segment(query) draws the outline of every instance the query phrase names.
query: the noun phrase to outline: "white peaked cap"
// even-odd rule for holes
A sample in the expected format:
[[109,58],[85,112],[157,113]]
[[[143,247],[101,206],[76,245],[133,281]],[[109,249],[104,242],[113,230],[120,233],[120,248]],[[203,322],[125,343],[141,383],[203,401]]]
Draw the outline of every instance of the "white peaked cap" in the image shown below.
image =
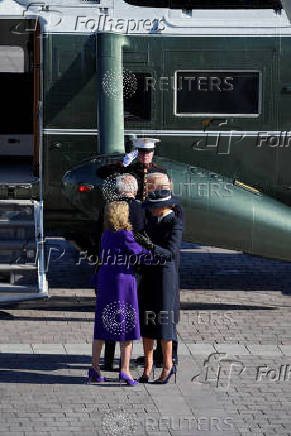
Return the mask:
[[155,144],[161,141],[159,139],[147,138],[137,138],[132,140],[133,144],[134,144],[135,148],[147,150],[147,149],[151,150],[155,148]]

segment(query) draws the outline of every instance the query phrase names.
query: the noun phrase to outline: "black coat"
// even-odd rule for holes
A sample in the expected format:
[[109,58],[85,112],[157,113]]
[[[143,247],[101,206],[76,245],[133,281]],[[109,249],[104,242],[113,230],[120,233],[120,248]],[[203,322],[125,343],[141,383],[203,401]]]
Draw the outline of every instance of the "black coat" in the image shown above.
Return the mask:
[[176,326],[179,316],[179,298],[178,279],[179,255],[182,238],[183,228],[183,221],[176,213],[172,213],[164,217],[160,223],[154,223],[154,219],[152,216],[146,225],[146,230],[156,247],[155,252],[159,260],[159,265],[143,265],[141,268],[141,279],[139,287],[139,304],[141,332],[142,336],[154,339],[177,340],[176,330]]
[[120,197],[119,201],[125,201],[128,203],[129,207],[129,220],[132,225],[133,229],[133,231],[140,232],[144,229],[145,223],[145,211],[142,205],[141,201],[128,197]]

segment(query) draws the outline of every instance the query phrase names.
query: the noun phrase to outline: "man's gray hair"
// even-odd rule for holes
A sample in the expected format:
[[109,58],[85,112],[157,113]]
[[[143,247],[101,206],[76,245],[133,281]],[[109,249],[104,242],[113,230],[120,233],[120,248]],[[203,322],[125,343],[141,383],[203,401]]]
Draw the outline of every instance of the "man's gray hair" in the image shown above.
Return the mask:
[[121,175],[116,178],[116,189],[119,195],[123,195],[129,193],[133,194],[135,196],[138,190],[138,184],[137,180],[133,175],[129,173],[124,173],[126,174]]
[[148,176],[148,192],[150,192],[159,189],[171,189],[171,182],[169,178],[168,174],[160,172],[155,172],[153,173],[149,173]]

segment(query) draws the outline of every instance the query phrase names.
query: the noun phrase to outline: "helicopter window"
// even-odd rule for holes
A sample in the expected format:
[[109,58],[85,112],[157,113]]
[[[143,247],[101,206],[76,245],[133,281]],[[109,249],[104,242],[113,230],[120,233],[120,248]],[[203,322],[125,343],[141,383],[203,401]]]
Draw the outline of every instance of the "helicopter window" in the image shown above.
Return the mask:
[[5,109],[1,113],[0,134],[25,134],[30,135],[33,130],[33,74],[28,71],[28,55],[25,59],[25,53],[23,47],[0,45],[0,72],[1,94],[2,101],[5,102]]
[[199,116],[203,115],[226,116],[239,116],[256,117],[260,114],[261,86],[260,71],[177,71],[176,74],[174,94],[175,92],[175,116]]
[[278,10],[282,9],[282,2],[279,0],[125,0],[125,2],[129,4],[138,6],[162,8],[179,9],[273,9]]
[[0,45],[0,73],[24,73],[24,51],[22,47]]
[[149,121],[151,118],[151,109],[152,101],[151,88],[147,84],[151,76],[149,73],[136,73],[128,72],[124,76],[124,117],[126,121]]

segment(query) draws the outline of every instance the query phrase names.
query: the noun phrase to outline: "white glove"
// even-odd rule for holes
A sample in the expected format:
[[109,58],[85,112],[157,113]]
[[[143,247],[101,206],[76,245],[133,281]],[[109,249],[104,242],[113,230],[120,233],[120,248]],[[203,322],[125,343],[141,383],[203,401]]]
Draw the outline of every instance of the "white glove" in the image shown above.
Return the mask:
[[126,167],[130,165],[134,159],[136,159],[138,154],[138,150],[135,150],[125,155],[123,161],[123,166]]

